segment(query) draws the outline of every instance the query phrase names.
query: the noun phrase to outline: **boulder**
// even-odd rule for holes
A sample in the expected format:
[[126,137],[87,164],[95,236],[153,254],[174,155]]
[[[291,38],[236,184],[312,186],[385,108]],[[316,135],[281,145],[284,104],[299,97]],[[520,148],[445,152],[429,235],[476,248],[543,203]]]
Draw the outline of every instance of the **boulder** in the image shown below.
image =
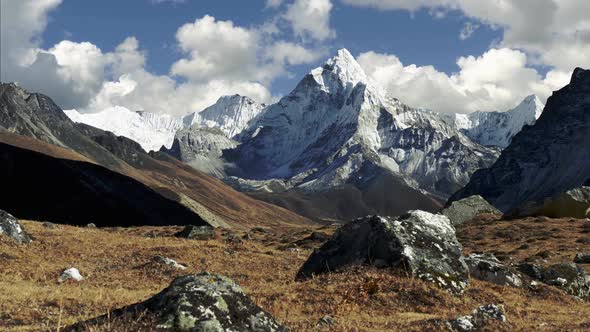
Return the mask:
[[524,284],[523,279],[519,272],[515,271],[501,263],[493,254],[479,254],[473,253],[466,257],[465,261],[469,269],[471,277],[503,286],[519,287],[523,287]]
[[61,283],[65,282],[69,280],[77,282],[81,281],[84,279],[77,268],[68,268],[63,271],[60,275],[57,282]]
[[556,286],[564,290],[569,294],[586,300],[590,300],[590,276],[588,276],[583,268],[574,263],[561,263],[559,264],[555,264],[543,269],[541,282],[542,281],[547,284]]
[[164,256],[157,255],[152,258],[154,263],[163,265],[168,266],[174,269],[183,270],[185,270],[187,267],[183,265],[176,262],[176,261]]
[[183,230],[175,234],[176,237],[192,239],[201,240],[207,240],[215,238],[215,229],[210,226],[203,226],[187,225]]
[[462,316],[452,320],[445,322],[447,328],[452,331],[464,332],[465,331],[479,331],[485,328],[491,321],[506,322],[505,311],[503,305],[489,304],[488,305],[482,306],[474,310],[470,315]]
[[138,318],[144,317],[146,312],[154,317],[157,325],[153,327],[159,331],[209,331],[213,332],[234,331],[254,331],[258,332],[289,331],[281,325],[269,314],[265,312],[244,294],[243,290],[229,278],[204,272],[199,274],[185,276],[176,278],[166,289],[143,302],[135,304],[113,311],[109,316],[105,315],[71,326],[66,330],[75,331],[85,331],[87,326],[105,324],[114,318],[129,315]]
[[517,266],[517,267],[519,271],[520,272],[535,280],[542,280],[543,268],[539,265],[532,263],[522,263]]
[[511,213],[511,215],[524,216],[545,216],[553,218],[585,218],[590,217],[590,186],[582,186],[556,195],[539,202],[528,203]]
[[31,239],[29,235],[25,232],[22,226],[19,221],[15,217],[8,213],[4,211],[0,210],[0,235],[6,235],[11,238],[16,242],[21,244],[26,243],[30,243]]
[[583,264],[590,264],[590,253],[577,253],[574,259],[574,263]]
[[397,267],[405,269],[414,276],[433,282],[442,287],[456,293],[462,293],[468,283],[469,273],[462,254],[462,245],[456,240],[455,230],[446,216],[442,215],[435,215],[424,211],[414,210],[403,216],[396,218],[390,218],[375,216],[358,219],[341,227],[322,247],[314,251],[298,272],[297,279],[302,280],[309,278],[314,275],[331,271],[337,271],[351,265],[368,264],[380,267]]
[[452,202],[449,206],[440,211],[440,214],[447,216],[453,225],[456,226],[471,220],[478,215],[483,213],[502,215],[502,212],[497,209],[489,203],[482,197],[478,195],[474,195],[457,201]]

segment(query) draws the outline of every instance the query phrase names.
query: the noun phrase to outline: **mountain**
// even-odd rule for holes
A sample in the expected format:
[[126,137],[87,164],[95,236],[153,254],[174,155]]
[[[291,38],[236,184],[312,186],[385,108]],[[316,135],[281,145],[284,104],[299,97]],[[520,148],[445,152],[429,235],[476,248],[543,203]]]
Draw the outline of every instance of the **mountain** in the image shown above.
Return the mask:
[[184,206],[164,197],[140,182],[92,163],[53,157],[41,153],[0,142],[0,179],[2,190],[7,193],[0,202],[0,207],[20,218],[48,221],[78,225],[94,223],[98,226],[176,225],[190,224],[199,225],[209,225],[200,216]]
[[502,148],[506,148],[510,143],[513,137],[526,125],[533,125],[543,111],[544,105],[536,95],[532,95],[527,97],[515,108],[506,112],[476,112],[468,114],[457,114],[441,113],[442,118],[453,124],[467,136],[477,143],[486,146],[494,146]]
[[467,186],[452,196],[449,202],[473,195],[478,194],[502,211],[507,212],[529,202],[535,202],[582,185],[590,180],[590,99],[590,70],[576,68],[568,85],[556,92],[549,98],[542,114],[533,126],[525,126],[521,132],[514,137],[510,145],[504,150],[495,164],[488,169],[483,169],[475,173]]
[[188,164],[194,168],[205,173],[221,178],[225,177],[224,162],[222,158],[223,149],[228,149],[235,148],[239,143],[229,138],[222,130],[215,127],[210,128],[202,127],[198,124],[194,124],[189,127],[179,130],[176,134],[172,145],[170,149],[163,149],[161,150],[173,156],[179,160]]
[[[243,228],[255,225],[295,226],[309,223],[309,220],[287,210],[254,199],[238,192],[217,179],[202,173],[166,154],[155,152],[148,154],[133,140],[90,126],[71,121],[59,107],[47,96],[30,93],[14,84],[0,84],[0,133],[7,144],[48,155],[54,158],[83,161],[102,166],[115,173],[121,174],[147,186],[156,192],[164,199],[172,200],[189,209],[209,223],[228,227]],[[34,187],[21,186],[20,190],[32,190],[51,181],[40,179]],[[68,194],[53,188],[56,198]],[[35,158],[30,159],[33,166]]]
[[176,131],[184,127],[181,119],[178,119],[166,114],[158,114],[147,112],[134,112],[124,107],[116,106],[96,113],[80,113],[75,110],[68,110],[63,112],[73,121],[77,123],[83,123],[101,129],[110,131],[120,136],[124,136],[133,140],[139,143],[145,151],[157,151],[163,146],[170,148]]
[[366,170],[376,167],[390,172],[404,179],[406,185],[446,197],[467,183],[472,173],[479,168],[490,166],[497,157],[497,151],[480,145],[472,141],[454,126],[443,120],[439,114],[427,110],[412,108],[395,99],[387,97],[381,89],[369,80],[360,66],[348,51],[343,49],[323,66],[315,69],[302,80],[292,92],[277,103],[269,106],[239,136],[241,144],[223,156],[237,167],[228,174],[245,179],[263,181],[274,179],[288,180],[290,187],[312,191],[321,191],[352,183],[362,185],[373,178]]
[[194,125],[207,128],[216,128],[220,130],[229,138],[233,138],[245,129],[263,110],[265,106],[264,104],[259,104],[248,97],[237,95],[219,97],[217,102],[199,113],[192,113],[184,117],[183,120],[185,127],[190,127]]

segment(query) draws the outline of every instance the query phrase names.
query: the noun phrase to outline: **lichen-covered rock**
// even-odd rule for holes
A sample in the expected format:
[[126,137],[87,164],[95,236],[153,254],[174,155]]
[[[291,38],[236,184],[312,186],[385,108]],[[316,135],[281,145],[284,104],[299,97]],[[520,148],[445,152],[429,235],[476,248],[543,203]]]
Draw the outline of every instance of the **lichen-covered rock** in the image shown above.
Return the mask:
[[183,230],[174,235],[177,237],[186,238],[190,239],[203,240],[213,239],[215,236],[215,228],[208,226],[203,226],[187,225]]
[[524,285],[522,276],[518,272],[513,270],[500,262],[493,254],[478,254],[474,253],[466,257],[465,261],[469,269],[471,277],[481,280],[504,286],[521,287]]
[[[178,277],[164,290],[144,302],[132,305],[111,312],[110,318],[119,317],[126,314],[136,314],[148,312],[155,317],[157,324],[154,329],[165,331],[205,331],[209,332],[240,331],[268,332],[277,331],[288,331],[285,327],[281,326],[274,318],[252,302],[244,293],[240,287],[227,277],[205,273]],[[103,316],[85,322],[79,323],[66,329],[72,331],[83,331],[86,325],[106,323],[109,317]]]
[[30,243],[31,239],[29,235],[25,232],[22,226],[19,221],[15,217],[8,213],[4,211],[0,210],[0,235],[6,235],[11,238],[18,243]]
[[398,218],[388,218],[375,216],[358,219],[338,229],[331,239],[319,249],[314,251],[298,272],[297,279],[302,280],[317,274],[338,270],[351,265],[368,264],[380,267],[398,267],[406,269],[414,276],[436,283],[443,288],[448,289],[455,293],[461,293],[468,284],[469,273],[462,254],[462,246],[456,239],[455,230],[446,216],[416,210]]
[[542,276],[542,281],[547,284],[556,286],[566,291],[567,293],[580,298],[588,300],[590,299],[590,279],[583,268],[574,263],[561,263],[559,264],[555,264],[543,269]]
[[501,215],[503,214],[479,195],[475,195],[456,201],[452,202],[449,206],[440,211],[440,213],[448,217],[452,224],[456,226],[471,220],[477,215],[487,213]]
[[574,259],[574,263],[583,264],[590,264],[590,253],[577,253]]
[[489,305],[481,306],[473,311],[471,315],[462,316],[450,321],[446,322],[446,326],[449,330],[461,332],[470,331],[479,331],[492,321],[506,322],[505,311],[503,305],[487,304]]
[[73,281],[78,282],[83,280],[84,279],[80,272],[77,268],[68,268],[62,272],[58,278],[58,282],[61,283],[68,281]]

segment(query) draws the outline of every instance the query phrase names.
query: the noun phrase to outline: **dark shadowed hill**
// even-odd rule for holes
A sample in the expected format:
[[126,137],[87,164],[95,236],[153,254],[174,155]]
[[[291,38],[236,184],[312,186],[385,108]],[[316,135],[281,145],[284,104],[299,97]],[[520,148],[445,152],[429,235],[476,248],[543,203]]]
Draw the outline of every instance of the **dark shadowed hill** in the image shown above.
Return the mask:
[[143,184],[126,176],[111,171],[101,166],[82,161],[54,158],[41,153],[0,143],[0,183],[5,194],[0,202],[0,208],[13,214],[19,218],[44,220],[78,225],[92,223],[98,226],[172,225],[182,225],[186,224],[207,225],[204,220],[184,206],[174,201],[165,198]]

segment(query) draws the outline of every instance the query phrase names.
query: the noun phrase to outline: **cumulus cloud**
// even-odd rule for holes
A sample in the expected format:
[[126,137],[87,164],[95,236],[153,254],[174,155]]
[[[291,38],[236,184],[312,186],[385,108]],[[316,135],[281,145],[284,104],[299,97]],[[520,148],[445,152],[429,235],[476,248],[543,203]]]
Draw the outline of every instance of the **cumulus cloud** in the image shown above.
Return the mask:
[[413,11],[423,8],[430,9],[434,12],[441,10],[457,10],[463,12],[467,17],[488,25],[494,28],[501,28],[503,32],[503,38],[499,46],[522,50],[526,52],[530,63],[550,66],[562,71],[570,71],[577,66],[590,67],[590,1],[583,0],[512,0],[490,1],[454,0],[341,0],[347,4],[357,6],[372,7],[382,10],[406,10]]
[[471,22],[466,22],[460,32],[459,37],[461,40],[465,40],[471,37],[475,31],[479,28],[479,24],[475,24]]
[[290,23],[295,34],[303,38],[309,38],[321,41],[336,37],[336,32],[330,26],[330,16],[333,5],[330,0],[296,0],[289,5],[283,17]]
[[461,112],[466,113],[479,110],[486,111],[504,111],[513,107],[529,94],[534,93],[544,100],[553,90],[566,84],[570,77],[565,72],[551,71],[543,78],[535,70],[526,66],[526,56],[523,52],[506,48],[490,50],[478,57],[471,56],[458,58],[457,64],[460,69],[457,73],[450,75],[438,71],[432,66],[405,65],[394,55],[369,52],[360,54],[357,60],[370,78],[380,85],[392,96],[397,97],[411,105],[446,112]]

